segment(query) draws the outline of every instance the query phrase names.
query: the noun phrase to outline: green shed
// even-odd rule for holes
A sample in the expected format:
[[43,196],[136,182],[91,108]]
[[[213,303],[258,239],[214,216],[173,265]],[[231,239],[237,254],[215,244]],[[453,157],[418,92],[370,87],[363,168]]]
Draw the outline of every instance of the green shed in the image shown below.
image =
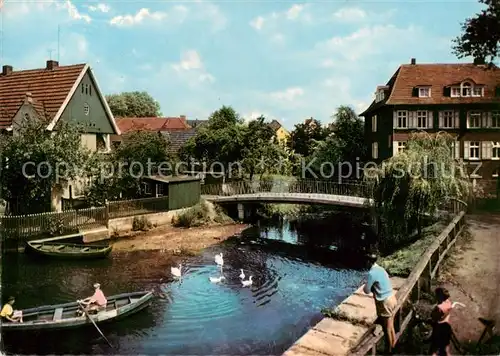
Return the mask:
[[201,183],[199,177],[187,176],[150,176],[145,178],[144,179],[145,187],[144,192],[146,196],[151,196],[155,197],[168,196],[169,206],[169,210],[174,210],[194,206],[200,202],[201,192]]

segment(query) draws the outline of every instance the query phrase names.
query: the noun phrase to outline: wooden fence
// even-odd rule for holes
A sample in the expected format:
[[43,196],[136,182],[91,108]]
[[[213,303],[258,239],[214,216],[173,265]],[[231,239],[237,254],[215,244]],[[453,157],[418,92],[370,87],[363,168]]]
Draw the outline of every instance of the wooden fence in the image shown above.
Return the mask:
[[37,214],[18,216],[0,216],[0,233],[2,237],[19,239],[24,240],[32,238],[37,238],[77,233],[81,230],[97,228],[107,226],[110,219],[167,211],[169,210],[168,195],[156,198],[146,198],[123,201],[116,201],[108,202],[105,206],[74,210],[70,210],[59,212],[49,212]]
[[[399,339],[409,324],[413,316],[412,304],[420,300],[421,292],[431,293],[432,285],[432,280],[438,275],[440,266],[450,249],[455,243],[465,224],[465,216],[467,209],[467,204],[457,200],[452,205],[454,210],[459,211],[451,222],[428,248],[415,267],[397,294],[398,303],[394,320],[394,324],[396,332],[396,340],[400,340]],[[383,332],[373,326],[364,339],[357,345],[353,348],[351,353],[357,355],[376,354],[377,346],[383,337]]]

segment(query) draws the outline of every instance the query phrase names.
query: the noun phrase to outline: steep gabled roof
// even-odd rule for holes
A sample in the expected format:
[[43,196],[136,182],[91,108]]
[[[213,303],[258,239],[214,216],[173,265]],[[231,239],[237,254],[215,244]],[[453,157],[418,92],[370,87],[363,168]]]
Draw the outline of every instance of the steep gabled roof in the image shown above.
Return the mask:
[[[419,104],[458,104],[481,103],[500,103],[500,97],[496,96],[496,87],[500,85],[500,69],[494,65],[490,66],[465,63],[458,63],[454,64],[402,64],[387,84],[389,91],[386,99],[377,103],[373,101],[369,108],[362,115],[363,115],[384,105]],[[484,96],[480,97],[452,97],[445,94],[445,89],[464,82],[471,81],[476,85],[484,86]],[[421,98],[414,95],[414,89],[420,86],[427,86],[431,88],[431,97],[427,98]]]
[[53,119],[56,115],[71,92],[74,85],[77,80],[86,66],[85,64],[75,64],[77,65],[57,66],[50,70],[45,68],[28,70],[13,71],[6,75],[0,74],[0,128],[7,128],[11,126],[13,118],[26,98],[26,94],[30,92],[37,105],[37,111],[43,107],[44,113],[48,118]]

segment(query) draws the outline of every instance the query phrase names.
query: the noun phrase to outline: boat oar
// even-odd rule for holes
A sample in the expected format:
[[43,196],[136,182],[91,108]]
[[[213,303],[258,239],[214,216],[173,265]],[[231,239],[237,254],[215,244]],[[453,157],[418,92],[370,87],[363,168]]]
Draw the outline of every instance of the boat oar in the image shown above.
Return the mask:
[[78,300],[78,303],[82,309],[88,319],[89,319],[100,334],[109,345],[112,349],[113,347],[112,345],[102,332],[95,322],[90,316],[85,308],[85,306],[81,303]]

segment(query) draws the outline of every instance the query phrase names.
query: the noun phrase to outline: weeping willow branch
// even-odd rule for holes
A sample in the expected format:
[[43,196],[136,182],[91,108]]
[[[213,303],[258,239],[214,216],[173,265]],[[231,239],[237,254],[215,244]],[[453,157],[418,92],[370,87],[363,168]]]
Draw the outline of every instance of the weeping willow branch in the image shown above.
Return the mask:
[[371,185],[375,207],[375,211],[382,220],[384,224],[385,235],[391,236],[392,242],[398,243],[416,228],[420,233],[422,226],[422,218],[424,214],[434,215],[439,206],[447,202],[452,198],[467,199],[470,189],[470,184],[466,169],[462,162],[454,159],[452,153],[453,137],[443,132],[432,134],[425,132],[411,133],[404,151],[384,161],[381,166],[365,172],[365,181]]

